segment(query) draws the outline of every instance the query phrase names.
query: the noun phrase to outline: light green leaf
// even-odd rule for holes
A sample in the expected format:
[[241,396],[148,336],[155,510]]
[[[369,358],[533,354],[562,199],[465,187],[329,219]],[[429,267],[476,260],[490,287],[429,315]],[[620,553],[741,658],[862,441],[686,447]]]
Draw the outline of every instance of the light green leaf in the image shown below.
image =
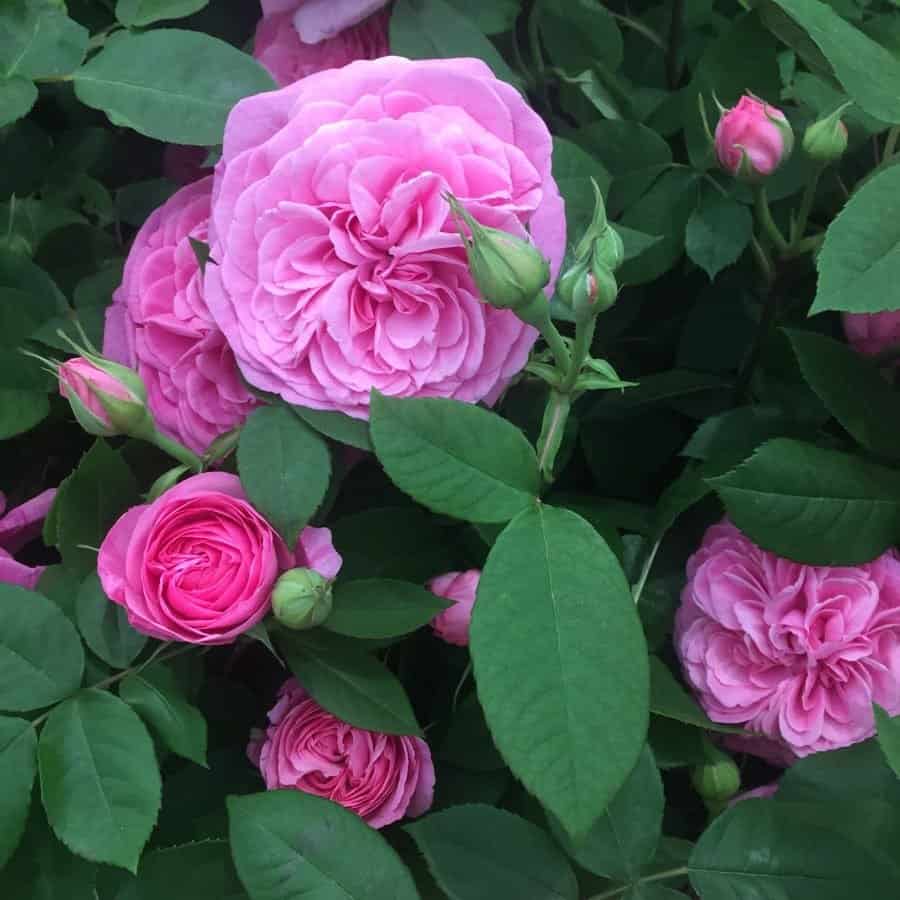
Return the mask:
[[98,690],[85,690],[52,711],[40,735],[38,756],[42,796],[49,821],[56,835],[74,852],[88,859],[136,871],[141,852],[154,827],[160,804],[161,781],[152,741],[137,715],[123,702],[111,694]]
[[133,629],[128,621],[127,614],[123,607],[112,602],[104,593],[98,576],[92,572],[82,583],[78,591],[75,608],[77,624],[89,648],[102,660],[115,668],[124,669],[136,658],[147,642],[147,637]]
[[567,510],[541,506],[521,513],[501,534],[491,550],[482,574],[471,626],[470,645],[479,696],[495,743],[515,774],[574,837],[584,835],[632,770],[646,737],[649,692],[646,645],[628,584],[614,555],[594,529],[578,515]]
[[402,685],[384,665],[369,654],[364,645],[338,635],[315,629],[311,631],[278,633],[277,643],[291,671],[316,702],[342,720],[365,729],[394,734],[420,734],[420,729]]
[[870,561],[896,542],[900,531],[900,474],[851,455],[789,439],[779,438],[766,442],[750,457],[732,471],[709,480],[723,502],[733,523],[763,548],[797,561],[817,565],[853,565]]
[[83,673],[84,656],[80,640],[74,627],[56,605],[41,594],[10,584],[0,584],[0,710],[25,711],[48,706],[64,698],[78,688]]
[[750,242],[753,228],[752,215],[747,207],[730,197],[726,197],[708,188],[701,193],[700,203],[688,219],[685,235],[685,246],[688,257],[703,269],[711,280],[723,269],[738,260]]
[[819,277],[817,293],[809,314],[830,310],[856,312],[877,312],[896,308],[895,288],[900,278],[900,166],[893,166],[879,173],[854,194],[828,228],[823,246],[817,258]]
[[242,485],[252,503],[281,533],[290,548],[295,546],[300,531],[310,519],[325,497],[331,477],[331,463],[328,448],[322,438],[285,406],[262,406],[251,414],[240,433],[237,456]]
[[0,79],[0,127],[8,125],[26,115],[32,108],[38,97],[37,87],[28,79],[17,75],[7,78]]
[[37,766],[36,760],[37,744],[36,733],[30,722],[18,718],[0,717],[0,870],[5,865],[20,841],[29,812],[32,788]]
[[409,633],[426,623],[451,604],[416,584],[392,579],[377,579],[373,578],[340,583],[333,590],[333,609],[323,626],[331,631],[351,637],[364,638],[386,638]]
[[892,716],[880,706],[874,703],[874,715],[877,728],[877,734],[878,742],[888,763],[896,774],[900,777],[900,716]]
[[29,79],[45,78],[68,75],[81,63],[87,48],[89,35],[87,29],[68,17],[60,5],[46,0],[6,0],[0,13],[0,76],[19,75]]
[[328,800],[295,790],[282,790],[228,799],[231,847],[238,873],[252,900],[295,900],[305,896],[331,900],[416,900],[418,896],[410,874],[394,851],[379,833],[355,814]]
[[142,27],[160,20],[182,18],[202,9],[208,5],[209,0],[118,0],[115,11],[117,19],[124,25],[128,27]]
[[308,425],[316,431],[339,442],[367,451],[372,451],[368,422],[362,419],[356,419],[337,411],[317,410],[303,407],[293,406],[289,408]]
[[207,732],[206,721],[200,711],[186,700],[175,678],[169,670],[157,664],[140,670],[122,681],[119,690],[119,695],[159,736],[168,747],[180,756],[191,760],[202,766],[206,766]]
[[520,430],[499,416],[473,405],[446,399],[392,399],[372,391],[370,430],[377,455],[392,481],[419,502],[435,511],[473,522],[505,522],[534,503],[539,490],[540,478],[534,451]]
[[429,869],[440,887],[452,900],[483,900],[487,898],[514,898],[518,900],[577,900],[578,888],[574,872],[566,859],[546,833],[531,823],[507,811],[482,804],[467,804],[434,813],[406,826],[427,861]]
[[221,142],[226,117],[237,101],[249,95],[273,89],[274,84],[266,71],[252,58],[226,43],[203,33],[173,29],[155,29],[142,33],[120,34],[109,40],[102,50],[74,74],[75,93],[84,104],[105,111],[115,124],[127,126],[150,137],[176,143],[210,145]]

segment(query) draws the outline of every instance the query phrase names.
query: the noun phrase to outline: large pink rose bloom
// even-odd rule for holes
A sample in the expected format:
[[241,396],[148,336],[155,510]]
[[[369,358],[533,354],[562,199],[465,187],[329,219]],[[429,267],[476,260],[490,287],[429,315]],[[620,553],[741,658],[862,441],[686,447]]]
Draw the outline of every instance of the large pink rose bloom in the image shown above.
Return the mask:
[[482,304],[467,269],[465,253],[443,193],[451,190],[480,222],[532,238],[557,271],[566,240],[563,204],[550,173],[551,139],[545,125],[512,87],[496,79],[483,62],[467,59],[420,61],[383,57],[312,75],[282,90],[241,100],[228,117],[222,158],[216,170],[211,228],[212,254],[220,265],[206,267],[206,298],[248,381],[295,404],[366,417],[371,388],[392,396],[436,396],[491,403],[525,362],[537,333],[511,313]]
[[98,556],[98,571],[106,596],[127,610],[129,621],[136,630],[160,639],[202,644],[227,644],[259,622],[270,609],[270,594],[280,572],[299,564],[323,569],[321,574],[331,578],[340,567],[340,558],[332,549],[328,529],[305,529],[294,553],[289,552],[281,538],[248,502],[237,477],[223,472],[194,475],[169,490],[152,503],[134,507],[121,516],[104,539]]
[[852,567],[819,567],[798,564],[758,548],[727,520],[708,529],[698,551],[687,562],[688,579],[676,619],[676,645],[687,677],[707,714],[716,722],[742,725],[768,739],[768,746],[757,738],[746,749],[780,762],[788,751],[797,756],[844,747],[874,734],[872,703],[876,702],[893,714],[900,713],[900,558],[892,549],[869,564]]
[[356,813],[374,828],[381,828],[406,816],[415,817],[428,810],[432,804],[435,776],[428,744],[418,737],[389,735],[352,727],[321,708],[294,679],[289,679],[279,690],[277,703],[268,713],[269,725],[265,732],[255,732],[248,747],[248,756],[259,768],[268,789],[293,788],[331,800]]
[[[15,553],[40,534],[43,522],[51,507],[56,493],[56,489],[48,489],[24,503],[0,516],[0,583],[12,584],[29,589],[34,589],[45,570],[45,566],[31,566],[18,562],[14,557]],[[6,496],[0,492],[0,515],[6,509]]]
[[858,352],[872,357],[892,347],[900,347],[900,310],[874,313],[845,313],[842,318],[845,333],[849,343]]
[[384,10],[332,36],[314,43],[307,43],[302,40],[294,24],[292,10],[264,16],[257,26],[254,42],[254,56],[270,73],[278,85],[283,87],[316,72],[341,67],[354,60],[379,58],[389,52],[388,34],[389,12]]
[[234,358],[208,310],[204,299],[202,275],[190,238],[206,243],[212,181],[211,176],[180,189],[149,217],[136,236],[126,262],[122,282],[107,313],[103,355],[137,370],[148,389],[148,404],[160,430],[201,454],[216,437],[243,421],[256,403],[241,381]]
[[451,572],[435,577],[428,582],[427,587],[435,595],[452,601],[453,604],[434,617],[431,624],[435,634],[447,642],[460,646],[469,646],[469,629],[481,571],[476,568],[461,572]]

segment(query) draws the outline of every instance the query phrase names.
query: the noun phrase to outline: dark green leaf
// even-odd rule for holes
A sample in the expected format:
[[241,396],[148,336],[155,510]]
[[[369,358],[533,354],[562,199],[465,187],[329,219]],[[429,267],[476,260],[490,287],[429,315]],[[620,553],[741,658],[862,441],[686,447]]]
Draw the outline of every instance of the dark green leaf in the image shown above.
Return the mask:
[[372,392],[370,429],[377,454],[392,482],[421,503],[435,511],[473,522],[504,522],[534,503],[539,490],[540,479],[534,451],[520,430],[497,415],[472,405],[446,399],[392,399]]
[[207,729],[206,722],[201,712],[186,700],[173,674],[167,669],[159,665],[153,665],[127,677],[120,684],[119,695],[160,737],[167,746],[176,753],[201,765],[206,766]]
[[49,413],[49,403],[45,393],[28,390],[10,389],[2,388],[0,392],[0,440],[4,440],[29,430],[42,421]]
[[295,790],[282,790],[228,799],[232,851],[239,875],[252,900],[296,900],[301,897],[341,900],[415,900],[418,896],[410,874],[386,841],[355,814],[328,800]]
[[450,604],[418,585],[391,579],[363,579],[363,580],[339,583],[334,590],[332,611],[324,624],[327,629],[350,637],[367,638],[385,638],[406,634],[425,624]]
[[115,668],[125,669],[137,656],[146,644],[147,637],[133,629],[128,621],[127,614],[123,607],[112,602],[104,593],[98,576],[92,572],[82,583],[76,598],[76,621],[88,647],[102,660]]
[[505,764],[494,745],[476,694],[472,693],[460,701],[453,712],[452,719],[446,735],[439,748],[438,757],[462,769],[490,772],[505,768]]
[[0,79],[0,128],[8,125],[25,116],[32,108],[38,97],[37,87],[27,78],[17,75],[12,77]]
[[724,196],[710,189],[703,190],[699,204],[688,220],[685,235],[685,246],[688,257],[703,269],[711,280],[723,269],[738,260],[750,242],[753,228],[752,215],[747,207],[730,197]]
[[590,224],[595,204],[594,192],[590,182],[592,177],[605,195],[610,183],[610,176],[601,162],[577,144],[562,138],[554,137],[553,142],[554,148],[552,162],[554,179],[565,202],[567,229],[570,244],[574,244],[578,237]]
[[464,16],[469,19],[483,32],[489,35],[501,33],[512,29],[521,10],[521,0],[493,0],[488,4],[475,0],[448,0],[448,2]]
[[599,420],[608,421],[639,413],[655,406],[679,402],[692,398],[726,390],[729,384],[718,376],[706,373],[674,369],[644,377],[636,387],[618,393],[608,392],[594,399],[583,419],[587,421]]
[[331,477],[331,462],[327,446],[320,436],[284,406],[263,406],[254,411],[246,422],[240,434],[237,456],[242,485],[254,506],[278,529],[291,549],[295,546],[300,531],[313,515],[325,497]]
[[180,18],[194,13],[208,5],[209,0],[119,0],[116,4],[116,18],[127,27],[142,27],[161,20]]
[[0,870],[5,865],[20,841],[29,812],[32,788],[37,766],[36,760],[37,740],[36,733],[30,722],[18,718],[0,717]]
[[81,642],[74,627],[56,605],[42,595],[11,584],[0,584],[0,710],[25,711],[51,705],[78,689],[83,672],[84,658]]
[[152,741],[137,715],[124,703],[109,693],[97,690],[85,690],[54,709],[41,731],[38,754],[42,797],[49,821],[55,833],[72,851],[85,858],[136,871],[141,852],[155,824],[160,803],[161,781]]
[[430,815],[406,827],[426,859],[431,872],[440,887],[454,900],[490,900],[494,898],[515,898],[519,900],[576,900],[579,894],[575,876],[568,862],[546,833],[531,823],[507,811],[480,804],[456,806]]
[[142,33],[118,34],[107,42],[103,49],[74,74],[75,93],[84,104],[103,110],[116,124],[127,126],[155,139],[177,143],[209,145],[221,142],[226,117],[236,102],[245,96],[273,89],[274,85],[268,73],[250,57],[225,42],[199,32],[170,29],[156,29]]
[[623,895],[623,900],[684,900],[685,895],[680,892],[659,884],[655,883],[640,882]]
[[492,548],[482,574],[472,622],[470,644],[479,696],[498,749],[524,784],[576,836],[585,834],[632,769],[647,734],[648,679],[646,647],[628,584],[614,555],[589,523],[570,511],[540,506],[522,513],[503,531]]
[[900,529],[900,474],[851,455],[788,439],[779,438],[766,442],[750,457],[732,471],[709,480],[723,502],[731,520],[755,542],[764,548],[796,561],[817,565],[852,565],[870,561],[896,542]]
[[367,652],[365,646],[341,636],[316,629],[312,631],[280,633],[277,639],[278,647],[296,678],[318,703],[337,717],[361,728],[395,734],[419,734],[419,727],[402,685],[390,671]]
[[650,656],[650,709],[652,713],[703,729],[729,733],[741,732],[741,729],[712,722],[685,690],[675,679],[666,665],[657,656]]
[[617,69],[622,61],[623,51],[622,37],[614,17],[602,6],[589,0],[571,0],[563,5],[550,2],[543,2],[539,4],[541,36],[552,61],[558,66],[573,72],[590,69],[599,61],[609,72]]
[[64,9],[49,0],[6,0],[0,13],[0,75],[10,76],[18,75],[31,79],[68,75],[81,63],[88,45],[88,31],[65,14]]
[[883,708],[874,704],[874,715],[877,728],[878,741],[888,763],[896,774],[900,777],[900,716],[891,717]]
[[356,419],[342,413],[334,411],[309,409],[304,407],[292,406],[291,410],[311,427],[318,432],[339,442],[362,450],[371,451],[372,447],[369,435],[369,426],[366,420]]

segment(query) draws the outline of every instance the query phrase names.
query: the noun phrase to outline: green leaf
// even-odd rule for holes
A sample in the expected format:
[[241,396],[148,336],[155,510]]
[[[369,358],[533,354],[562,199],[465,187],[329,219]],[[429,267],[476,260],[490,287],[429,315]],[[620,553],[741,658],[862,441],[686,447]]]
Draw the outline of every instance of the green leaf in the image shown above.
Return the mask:
[[450,4],[473,23],[484,33],[490,35],[503,33],[512,29],[521,10],[521,0],[493,0],[488,5],[478,0],[447,0]]
[[264,406],[255,410],[247,420],[240,434],[237,456],[242,485],[252,503],[281,533],[290,548],[295,546],[300,532],[310,519],[325,497],[331,477],[331,463],[328,448],[320,436],[284,406]]
[[481,578],[470,631],[470,645],[479,697],[496,744],[516,776],[575,836],[584,835],[632,770],[645,740],[648,716],[648,678],[646,646],[629,587],[616,558],[596,531],[578,515],[567,510],[541,506],[521,513],[500,535],[489,554]]
[[115,10],[116,18],[127,27],[142,27],[160,20],[182,18],[202,9],[208,5],[209,0],[118,0]]
[[406,634],[427,623],[450,604],[421,587],[408,582],[390,579],[363,579],[363,580],[339,583],[333,590],[333,610],[323,625],[327,629],[350,637],[365,638],[385,638]]
[[841,83],[853,99],[869,114],[888,123],[900,122],[900,61],[886,49],[840,17],[830,6],[817,0],[774,0],[778,5],[805,30],[828,60]]
[[766,442],[749,458],[731,472],[709,479],[735,525],[763,548],[796,561],[816,565],[854,565],[872,560],[896,542],[900,529],[900,474],[851,455],[789,439],[779,438]]
[[362,450],[371,451],[372,447],[370,438],[368,421],[361,419],[356,419],[342,413],[334,411],[309,409],[304,407],[293,406],[289,408],[308,425],[316,431],[341,443],[355,447]]
[[126,704],[109,693],[93,689],[83,691],[52,711],[40,735],[38,755],[43,802],[53,831],[73,852],[88,859],[136,871],[141,852],[154,827],[160,804],[161,782],[152,740],[138,717]]
[[505,522],[535,502],[540,486],[540,478],[534,450],[520,430],[499,416],[473,405],[446,399],[392,399],[372,391],[370,430],[377,455],[392,481],[419,502],[435,511],[473,522]]
[[546,833],[531,823],[507,811],[482,804],[458,805],[405,826],[427,861],[429,869],[440,887],[452,900],[482,900],[486,898],[515,898],[519,900],[577,900],[578,886],[571,866]]
[[47,0],[6,0],[0,15],[0,76],[9,77],[19,75],[29,79],[45,78],[67,75],[79,66],[87,49],[89,35],[86,29],[68,17],[60,6]]
[[830,310],[856,312],[876,312],[895,309],[894,291],[900,275],[900,166],[894,166],[881,171],[854,194],[828,228],[817,262],[819,277],[816,296],[809,314]]
[[792,344],[804,377],[832,414],[859,443],[878,454],[891,459],[900,458],[900,426],[895,424],[900,416],[900,398],[880,373],[876,365],[844,344],[825,336],[810,332],[788,331],[788,336]]
[[101,659],[112,667],[120,669],[126,668],[137,656],[146,644],[147,637],[131,628],[124,608],[112,602],[104,593],[98,576],[92,572],[82,583],[78,591],[75,608],[78,627],[88,647]]
[[742,729],[712,722],[693,699],[676,680],[666,665],[657,657],[651,655],[649,659],[650,665],[650,710],[653,714],[708,730],[727,733],[739,733]]
[[119,690],[119,695],[159,736],[172,751],[202,766],[206,766],[207,732],[206,722],[200,710],[187,701],[173,674],[167,669],[157,664],[140,670],[122,681]]
[[591,221],[595,203],[594,193],[590,181],[593,177],[604,195],[610,186],[610,176],[601,162],[577,144],[563,138],[554,136],[553,141],[552,169],[554,179],[565,202],[567,230],[570,244],[574,244],[576,238],[587,228]]
[[689,870],[692,886],[702,898],[743,898],[759,900],[844,900],[851,896],[862,896],[869,900],[888,900],[895,895],[896,884],[890,886],[883,881],[865,848],[841,834],[826,821],[812,821],[804,807],[789,803],[752,799],[741,802],[714,819],[700,838],[690,858]]
[[[896,774],[900,777],[900,716],[892,717],[886,710],[874,703],[874,716],[877,729],[878,742],[888,763]],[[0,854],[0,860],[2,860],[2,854]]]
[[541,38],[553,62],[568,71],[577,72],[591,68],[599,61],[610,73],[618,68],[623,59],[623,44],[621,34],[614,18],[604,7],[589,0],[571,0],[563,5],[550,2],[543,2],[539,4]]
[[37,767],[36,763],[37,741],[36,733],[30,722],[18,718],[0,717],[0,870],[5,865],[20,841],[29,812],[32,788]]
[[120,453],[114,451],[102,439],[98,439],[80,461],[76,470],[66,481],[65,490],[57,494],[52,513],[56,517],[57,543],[65,564],[72,572],[84,576],[96,569],[97,550],[117,517],[138,499],[138,488],[135,478]]
[[554,827],[554,834],[568,854],[582,867],[595,874],[621,881],[635,881],[640,875],[642,868],[653,860],[661,835],[662,819],[665,801],[662,782],[651,751],[646,745],[633,770],[583,840],[574,843],[561,828]]
[[301,897],[341,900],[416,900],[418,895],[409,872],[381,835],[355,814],[328,800],[295,790],[282,790],[228,799],[231,846],[238,873],[252,900],[296,900]]
[[392,53],[414,59],[477,57],[489,65],[497,77],[514,84],[519,80],[494,46],[484,35],[478,25],[447,0],[397,0],[393,7],[390,22],[390,45]]
[[64,698],[79,687],[84,667],[84,656],[80,640],[74,627],[56,605],[41,594],[10,584],[0,584],[0,710],[25,711],[48,706]]
[[385,666],[369,654],[364,646],[346,638],[316,629],[311,631],[279,633],[277,643],[291,671],[316,702],[340,719],[362,728],[394,734],[419,734],[420,730],[402,685]]
[[255,60],[225,42],[199,32],[174,29],[156,29],[142,33],[122,33],[109,40],[101,51],[74,74],[75,93],[84,104],[105,111],[115,124],[127,126],[147,136],[174,143],[211,145],[221,142],[226,117],[236,102],[245,96],[274,89],[271,77]]
[[659,405],[670,405],[690,399],[728,390],[729,384],[717,375],[678,369],[673,369],[666,372],[658,373],[644,377],[637,386],[620,393],[609,392],[596,397],[583,417],[585,421],[609,421],[640,413]]
[[41,422],[49,413],[49,403],[45,393],[30,390],[8,389],[0,389],[0,440],[5,440],[16,435],[26,432]]
[[459,702],[453,712],[453,716],[444,738],[439,747],[438,757],[462,769],[480,772],[490,772],[505,768],[505,764],[496,749],[486,723],[477,695],[473,692]]
[[688,257],[705,271],[711,280],[723,269],[738,260],[750,242],[753,228],[753,218],[748,208],[734,199],[705,188],[701,194],[699,204],[688,220],[685,235],[685,247]]
[[656,883],[640,882],[623,895],[623,900],[684,900],[685,895],[680,892]]
[[8,125],[23,117],[31,110],[38,97],[38,90],[31,80],[17,75],[9,78],[0,79],[0,127]]

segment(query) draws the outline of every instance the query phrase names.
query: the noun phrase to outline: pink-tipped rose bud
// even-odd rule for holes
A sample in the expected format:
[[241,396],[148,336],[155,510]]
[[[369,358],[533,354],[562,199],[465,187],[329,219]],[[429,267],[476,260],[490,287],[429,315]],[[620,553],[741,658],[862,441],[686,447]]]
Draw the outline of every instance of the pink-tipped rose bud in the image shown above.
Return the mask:
[[433,619],[431,624],[435,633],[446,642],[460,646],[467,646],[469,642],[469,628],[481,571],[476,568],[461,572],[451,572],[436,577],[427,583],[427,588],[437,596],[453,601],[453,605],[444,610]]
[[723,169],[733,175],[746,180],[756,180],[771,175],[790,155],[793,145],[793,132],[783,112],[748,94],[741,97],[737,105],[723,112],[716,128],[714,140],[717,158]]
[[843,318],[843,327],[849,344],[858,352],[868,356],[875,356],[895,346],[900,346],[900,310],[872,313],[844,313]]
[[137,375],[124,367],[98,358],[91,359],[81,356],[62,362],[58,367],[59,393],[68,399],[74,414],[79,423],[88,433],[99,436],[111,436],[119,434],[139,435],[154,427],[146,405],[146,392]]

